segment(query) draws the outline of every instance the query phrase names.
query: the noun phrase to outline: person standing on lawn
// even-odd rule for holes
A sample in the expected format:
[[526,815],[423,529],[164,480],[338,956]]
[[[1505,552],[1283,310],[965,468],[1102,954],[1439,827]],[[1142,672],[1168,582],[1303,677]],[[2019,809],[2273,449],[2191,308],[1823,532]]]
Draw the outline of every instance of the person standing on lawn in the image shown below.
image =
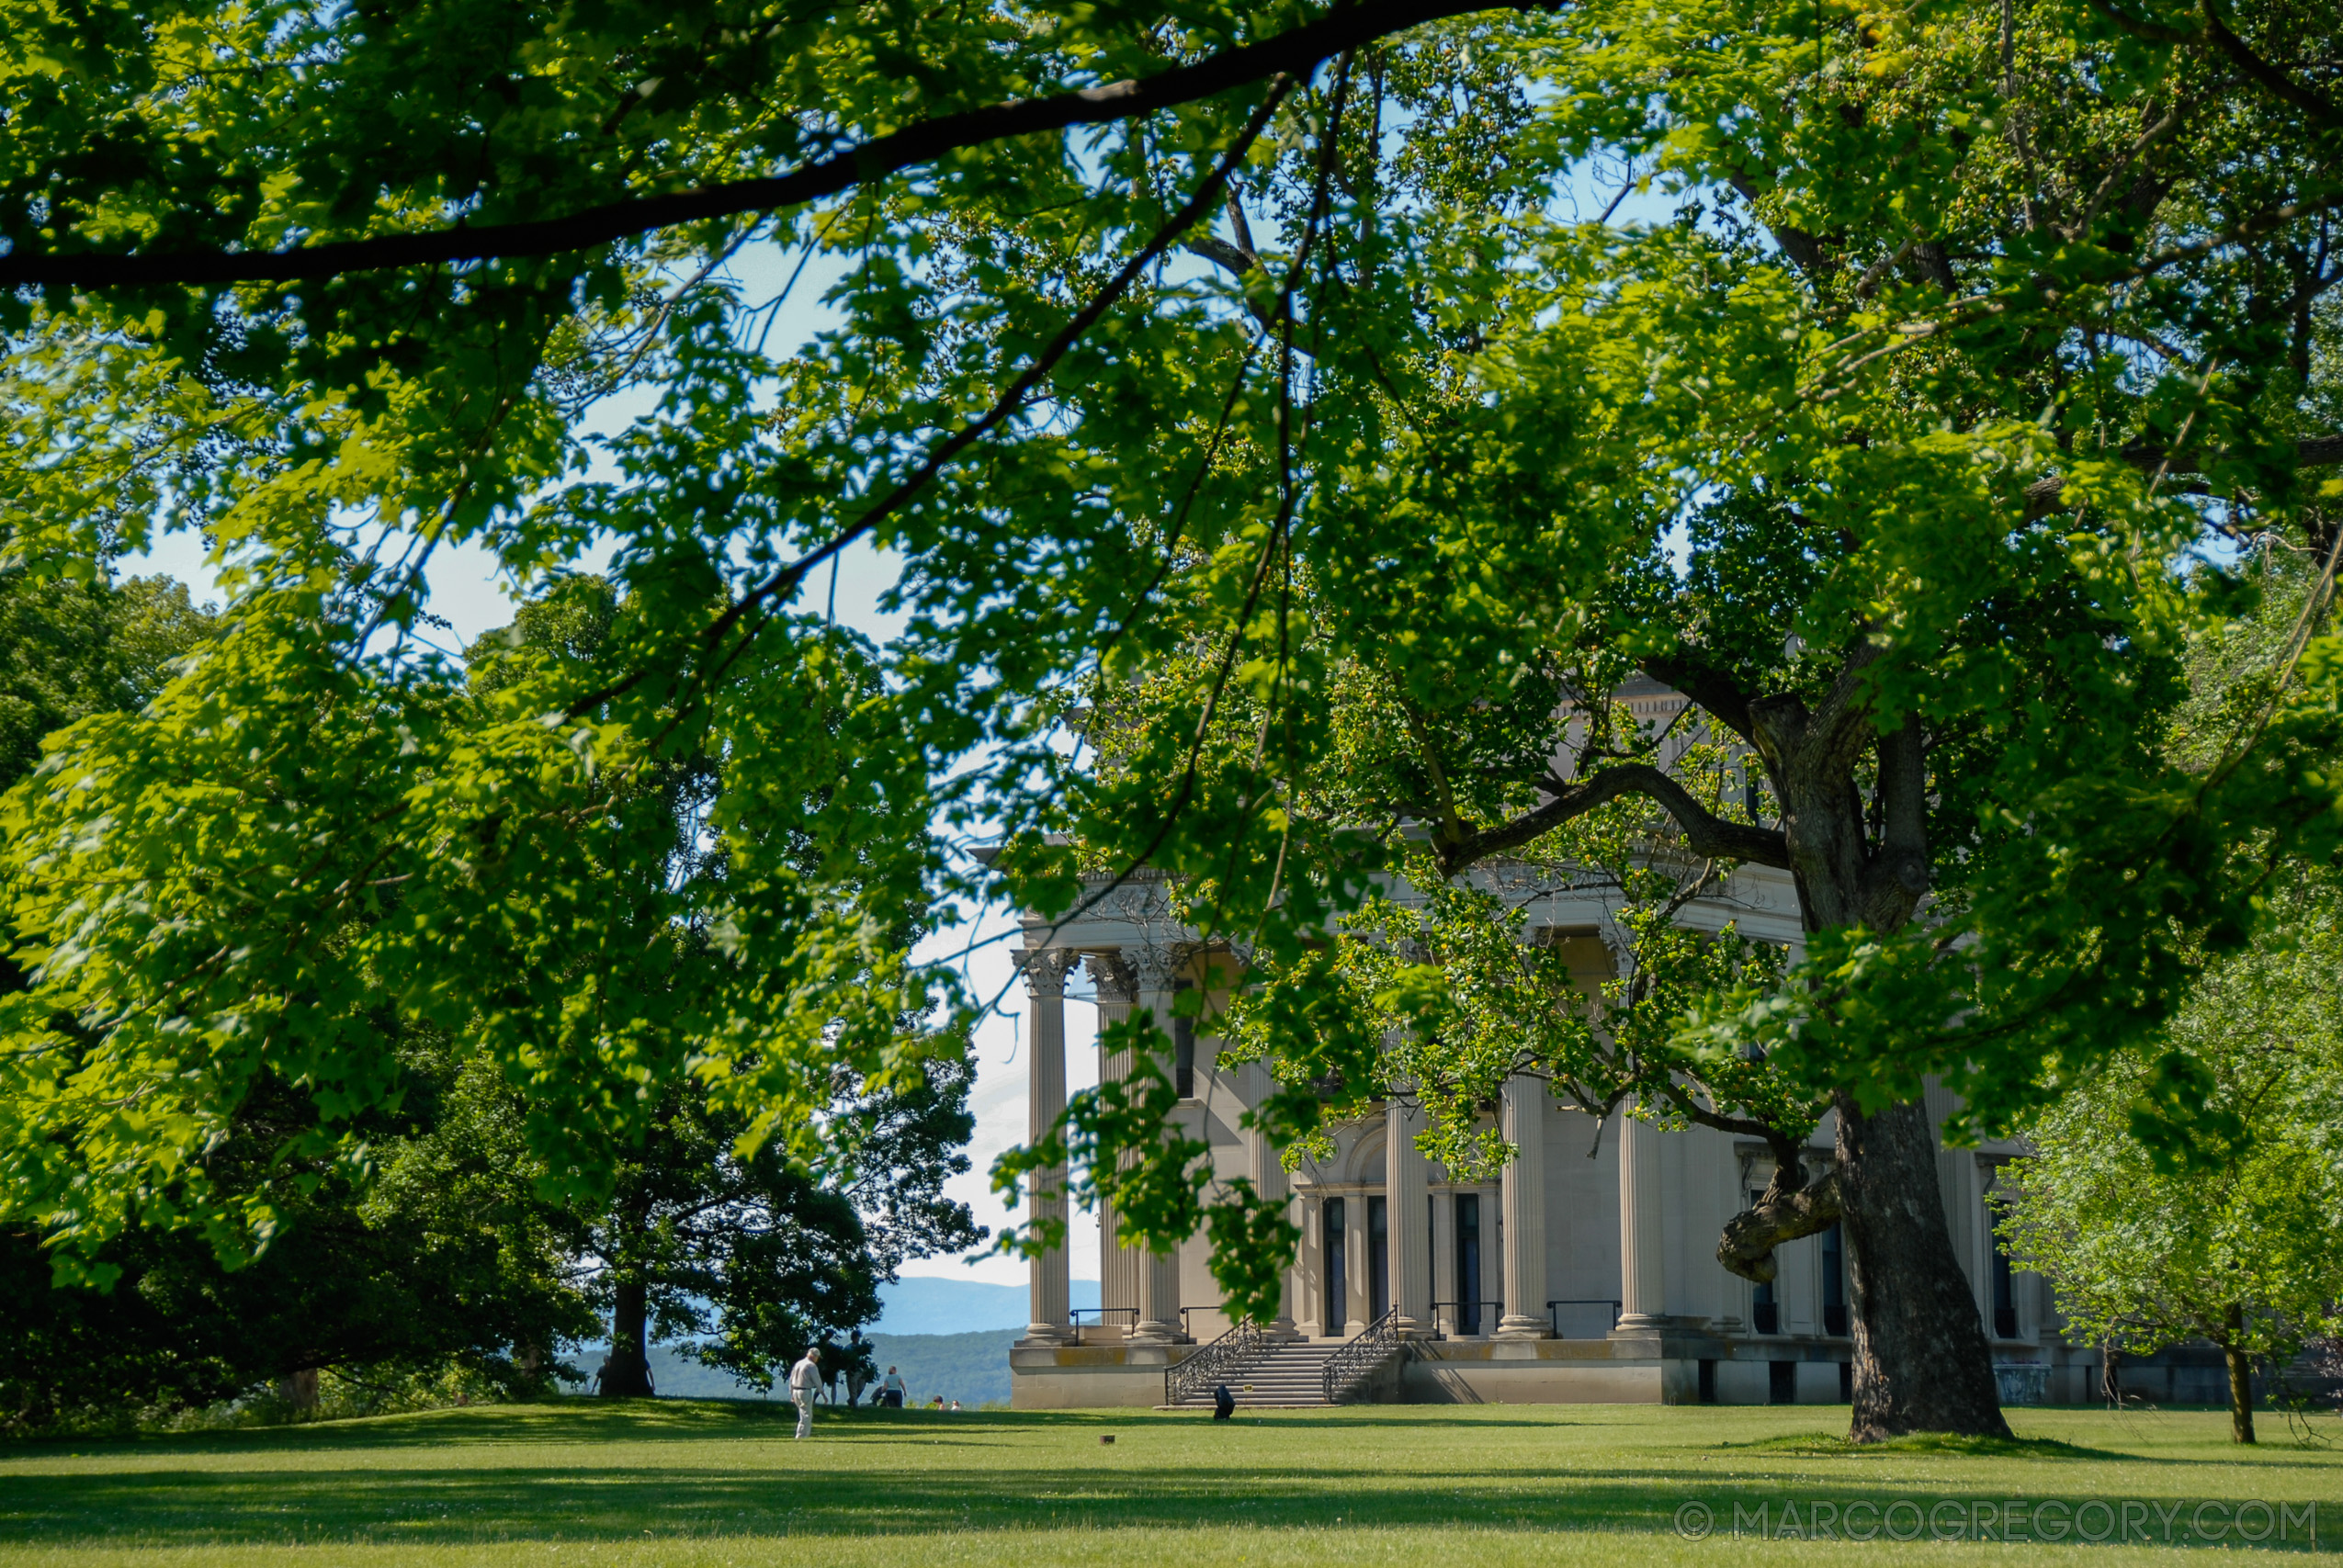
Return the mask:
[[821,1383],[819,1346],[809,1346],[802,1359],[792,1366],[789,1376],[791,1396],[798,1408],[797,1439],[803,1439],[810,1435],[813,1400]]
[[900,1409],[905,1404],[907,1385],[895,1366],[889,1365],[880,1385],[881,1402],[885,1407]]

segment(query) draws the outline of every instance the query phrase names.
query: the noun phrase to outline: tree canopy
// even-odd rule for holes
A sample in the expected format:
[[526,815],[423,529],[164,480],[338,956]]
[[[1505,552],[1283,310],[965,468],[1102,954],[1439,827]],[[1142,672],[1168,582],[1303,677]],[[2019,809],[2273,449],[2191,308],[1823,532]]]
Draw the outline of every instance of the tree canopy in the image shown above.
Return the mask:
[[[224,635],[140,716],[85,720],[12,798],[6,880],[33,990],[3,1003],[7,1201],[80,1248],[151,1220],[246,1235],[267,1216],[187,1159],[266,1066],[310,1088],[333,1126],[398,1090],[369,1010],[452,1026],[529,1098],[533,1146],[585,1190],[684,1075],[811,1162],[832,1072],[911,1082],[955,987],[907,949],[965,897],[1072,907],[1084,866],[1171,873],[1208,933],[1293,986],[1263,1024],[1301,1082],[1364,1048],[1316,953],[1417,834],[1442,876],[1523,852],[1615,801],[1667,816],[1694,855],[1788,868],[1809,932],[1800,965],[1703,1009],[1704,1050],[1755,1053],[1840,1118],[1839,1181],[1857,1258],[1926,1259],[1913,1315],[1873,1319],[1860,1271],[1858,1430],[1996,1423],[1978,1340],[1958,1399],[1891,1378],[1965,1308],[1941,1235],[1861,1230],[1922,1179],[1919,1083],[1940,1074],[1992,1125],[2053,1097],[2177,1007],[2202,954],[2242,941],[2273,857],[2333,852],[2339,649],[2308,616],[2265,701],[2196,765],[2162,746],[2187,637],[2250,598],[2238,546],[2282,538],[2332,569],[2342,425],[2335,380],[2339,43],[2331,6],[2034,3],[1454,8],[787,10],[735,0],[588,12],[450,0],[420,9],[111,6],[10,11],[0,191],[11,557],[67,573],[164,524],[207,530],[236,594]],[[421,560],[472,539],[554,603],[604,545],[620,591],[590,641],[516,657],[492,691],[416,641]],[[1632,673],[1682,692],[1762,777],[1758,795],[1703,800],[1608,712]],[[1130,1118],[1132,1235],[1261,1236],[1245,1191],[1213,1198]],[[771,310],[726,271],[745,244],[837,254],[839,328],[768,354]],[[897,554],[907,631],[881,649],[832,626],[802,594],[815,567],[863,538]],[[656,400],[616,434],[590,433],[597,399],[638,387]],[[713,780],[683,857],[665,779]],[[1279,1142],[1308,1135],[1317,1099],[1288,1093],[1263,1118]],[[1000,836],[997,858],[955,855],[955,832]]]

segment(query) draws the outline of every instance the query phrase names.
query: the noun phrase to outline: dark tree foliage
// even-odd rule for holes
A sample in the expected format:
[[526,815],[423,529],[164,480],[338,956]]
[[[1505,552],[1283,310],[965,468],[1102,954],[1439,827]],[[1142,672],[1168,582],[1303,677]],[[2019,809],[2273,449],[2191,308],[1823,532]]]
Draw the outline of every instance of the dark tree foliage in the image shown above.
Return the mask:
[[51,1260],[40,1236],[20,1229],[0,1236],[0,1340],[12,1348],[0,1368],[0,1425],[16,1431],[72,1430],[164,1416],[330,1371],[361,1384],[461,1370],[512,1395],[549,1389],[559,1344],[591,1333],[593,1321],[568,1259],[583,1231],[561,1208],[542,1200],[521,1139],[515,1100],[439,1042],[409,1049],[408,1091],[398,1106],[367,1117],[371,1159],[279,1158],[277,1150],[312,1141],[318,1114],[308,1094],[282,1081],[255,1087],[228,1137],[207,1155],[223,1179],[271,1201],[271,1241],[256,1258],[221,1255],[198,1231],[148,1229],[125,1234],[101,1256],[114,1276],[108,1289],[51,1282]]

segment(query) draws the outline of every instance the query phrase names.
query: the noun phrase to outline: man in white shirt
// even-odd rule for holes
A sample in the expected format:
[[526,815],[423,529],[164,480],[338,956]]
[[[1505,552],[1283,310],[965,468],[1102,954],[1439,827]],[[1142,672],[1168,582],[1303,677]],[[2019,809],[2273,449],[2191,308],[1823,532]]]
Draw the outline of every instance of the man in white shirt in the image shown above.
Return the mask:
[[907,1385],[895,1366],[889,1365],[880,1385],[880,1403],[885,1408],[903,1408],[907,1393]]
[[819,1346],[810,1346],[801,1359],[790,1368],[789,1383],[791,1396],[798,1408],[797,1439],[803,1439],[810,1435],[813,1401],[821,1382]]

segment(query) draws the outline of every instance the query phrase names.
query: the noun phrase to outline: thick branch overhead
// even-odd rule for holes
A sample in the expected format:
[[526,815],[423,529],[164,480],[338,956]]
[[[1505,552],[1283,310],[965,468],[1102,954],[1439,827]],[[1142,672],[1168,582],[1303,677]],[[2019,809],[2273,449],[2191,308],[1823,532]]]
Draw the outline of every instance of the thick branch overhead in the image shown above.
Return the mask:
[[1499,827],[1473,833],[1440,847],[1444,872],[1452,874],[1489,856],[1522,847],[1587,811],[1627,794],[1644,795],[1663,807],[1683,830],[1693,854],[1789,869],[1788,851],[1781,831],[1732,822],[1708,812],[1684,787],[1658,768],[1640,763],[1610,766],[1583,781],[1564,786],[1544,805]]
[[1533,9],[1527,0],[1404,0],[1391,4],[1343,6],[1301,27],[1147,77],[1039,98],[1010,101],[920,121],[778,175],[617,200],[549,220],[394,234],[266,252],[199,251],[136,255],[84,252],[0,255],[0,287],[62,285],[82,288],[309,280],[361,271],[575,252],[680,224],[797,207],[963,151],[1024,136],[1131,119],[1283,74],[1304,76],[1334,54],[1437,20],[1485,12]]
[[[2122,456],[2135,468],[2152,472],[2160,468],[2168,473],[2181,474],[2197,472],[2203,457],[2170,454],[2162,448],[2139,447],[2125,451]],[[2306,438],[2296,444],[2292,458],[2298,467],[2321,467],[2343,464],[2343,434]],[[2029,517],[2043,516],[2059,506],[2066,479],[2054,474],[2031,484],[2024,492]]]

